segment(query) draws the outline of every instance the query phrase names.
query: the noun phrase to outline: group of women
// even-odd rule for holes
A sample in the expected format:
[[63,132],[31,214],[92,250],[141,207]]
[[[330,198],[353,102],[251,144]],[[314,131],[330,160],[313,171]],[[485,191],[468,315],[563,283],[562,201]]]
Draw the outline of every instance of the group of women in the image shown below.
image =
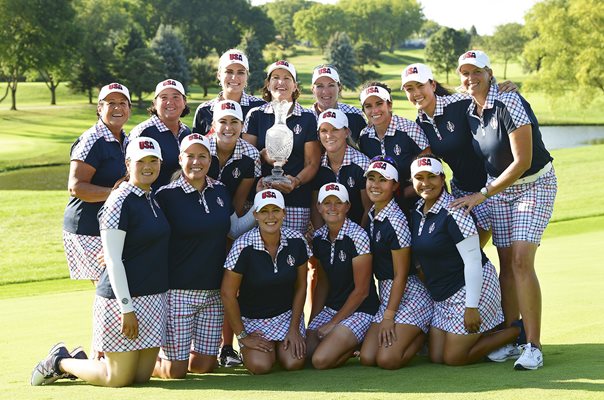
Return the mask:
[[[296,102],[300,94],[295,67],[285,60],[269,65],[261,100],[244,92],[250,66],[244,53],[233,49],[221,56],[217,76],[224,91],[196,110],[192,132],[180,119],[189,113],[184,86],[173,78],[158,83],[149,118],[126,136],[123,129],[131,110],[129,90],[117,82],[103,87],[99,95],[97,124],[83,134],[72,147],[69,189],[72,196],[65,213],[64,242],[72,279],[92,279],[96,284],[93,345],[94,356],[88,359],[79,348],[70,352],[61,342],[32,371],[31,385],[48,384],[62,378],[77,377],[96,385],[123,386],[156,377],[183,378],[188,372],[203,373],[215,370],[220,346],[231,350],[233,332],[238,340],[245,367],[254,374],[268,373],[276,362],[287,370],[302,369],[307,362],[319,370],[341,366],[357,351],[361,364],[397,370],[427,346],[431,362],[462,366],[486,358],[499,362],[517,358],[514,369],[537,369],[543,365],[540,340],[541,296],[534,265],[535,253],[552,212],[556,189],[556,177],[531,107],[519,94],[502,92],[495,83],[488,56],[477,49],[460,55],[458,68],[464,93],[451,94],[436,82],[428,66],[412,63],[402,71],[402,88],[419,113],[415,122],[393,114],[391,89],[382,82],[368,82],[360,92],[361,110],[338,102],[341,86],[336,69],[324,64],[313,71],[312,89],[317,101],[309,111]],[[286,124],[293,133],[293,150],[283,168],[287,181],[266,186],[263,182],[274,162],[266,151],[266,133],[276,120],[272,100],[289,103]],[[491,233],[499,254],[500,276],[482,250]],[[308,328],[303,313],[308,284],[307,271],[310,264],[315,271]],[[449,193],[442,158],[453,171]],[[515,345],[522,330],[527,342]]]

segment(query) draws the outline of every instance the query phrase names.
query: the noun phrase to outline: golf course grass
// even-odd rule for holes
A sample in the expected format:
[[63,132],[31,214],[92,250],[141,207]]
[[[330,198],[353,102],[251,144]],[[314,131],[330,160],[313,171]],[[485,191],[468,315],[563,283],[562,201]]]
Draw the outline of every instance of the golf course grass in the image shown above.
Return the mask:
[[[68,199],[66,188],[69,148],[75,138],[95,122],[95,107],[87,104],[86,96],[70,94],[64,84],[59,87],[58,106],[48,106],[49,94],[43,83],[19,84],[17,112],[9,111],[7,100],[0,104],[0,296],[0,353],[3,366],[0,376],[0,399],[159,399],[289,399],[498,399],[528,400],[573,399],[604,399],[604,266],[601,253],[604,242],[604,181],[600,175],[604,168],[604,144],[552,151],[559,187],[553,218],[537,253],[536,266],[543,294],[543,318],[542,339],[546,366],[538,371],[522,372],[512,370],[512,363],[481,363],[464,367],[452,367],[430,364],[426,357],[417,357],[409,367],[396,371],[362,367],[356,358],[337,370],[285,372],[278,370],[267,376],[251,376],[242,368],[220,368],[215,374],[191,375],[184,381],[153,379],[150,384],[119,389],[93,387],[78,381],[60,381],[48,387],[29,387],[30,372],[53,344],[62,340],[71,348],[81,344],[88,350],[91,342],[93,288],[90,282],[69,280],[62,244],[62,214]],[[604,95],[586,106],[559,100],[551,100],[538,93],[524,93],[542,123],[575,124],[604,124]],[[404,65],[423,60],[422,51],[414,50],[386,54],[379,70],[392,87],[395,95],[395,112],[414,119],[414,112],[400,91],[399,74]],[[292,60],[304,85],[303,105],[310,104],[309,86],[312,67],[322,62],[316,51],[300,50]],[[520,66],[515,64],[508,69],[508,78],[522,85],[524,78]],[[147,118],[145,111],[135,109],[125,131]],[[198,87],[188,96],[193,108],[202,100]],[[357,105],[357,92],[344,92],[345,102]],[[489,244],[485,251],[497,266],[496,250]],[[450,85],[455,86],[457,77],[452,74]],[[184,119],[190,124],[192,114]]]

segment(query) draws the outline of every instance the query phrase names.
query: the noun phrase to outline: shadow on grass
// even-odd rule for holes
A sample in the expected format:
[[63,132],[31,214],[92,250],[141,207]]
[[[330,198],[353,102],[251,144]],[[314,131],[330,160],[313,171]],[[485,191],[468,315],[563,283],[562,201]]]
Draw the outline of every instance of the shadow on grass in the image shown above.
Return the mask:
[[[487,362],[463,367],[450,367],[432,364],[424,357],[416,358],[409,367],[394,371],[388,371],[360,365],[358,359],[352,359],[343,367],[334,370],[320,371],[309,369],[301,371],[289,372],[276,369],[270,375],[256,376],[249,375],[244,368],[219,368],[215,374],[197,375],[191,373],[185,381],[153,379],[146,387],[176,390],[196,390],[201,389],[238,391],[350,393],[356,393],[368,395],[382,393],[436,394],[443,393],[475,393],[521,389],[540,389],[562,391],[580,391],[599,392],[604,391],[604,344],[575,344],[571,345],[544,345],[545,359],[545,367],[536,371],[514,371],[512,361],[500,364]],[[78,385],[82,382],[62,382],[54,385]]]

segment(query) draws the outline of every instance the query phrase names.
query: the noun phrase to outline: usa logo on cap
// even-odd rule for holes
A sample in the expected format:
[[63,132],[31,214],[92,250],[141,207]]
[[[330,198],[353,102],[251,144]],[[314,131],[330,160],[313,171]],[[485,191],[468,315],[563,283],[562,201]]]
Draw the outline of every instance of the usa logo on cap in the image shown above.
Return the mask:
[[287,61],[283,60],[280,60],[275,63],[276,66],[281,66],[290,67],[290,65]]
[[463,55],[463,59],[472,58],[477,58],[476,53],[472,51],[468,51]]
[[379,92],[379,90],[377,86],[370,86],[372,87],[368,87],[365,92],[368,94],[380,93]]
[[236,110],[236,106],[230,102],[223,102],[221,106],[221,109],[224,110],[230,109],[231,110]]
[[340,189],[338,185],[334,184],[330,184],[325,187],[325,191],[340,191]]
[[330,118],[336,118],[336,116],[335,112],[331,111],[326,111],[328,112],[323,113],[323,119]]
[[328,67],[323,67],[318,70],[318,74],[331,74],[332,72],[330,68]]
[[266,191],[262,193],[262,199],[272,198],[276,199],[277,197],[275,193],[271,191]]
[[418,74],[418,70],[416,66],[412,66],[414,67],[410,67],[406,70],[406,74],[407,76],[413,74]]
[[108,89],[111,90],[123,90],[123,86],[121,84],[117,83],[113,83],[109,85],[108,84]]
[[153,142],[149,141],[140,141],[139,143],[139,147],[141,150],[146,149],[155,149]]
[[177,86],[177,84],[174,80],[168,79],[163,82],[163,86]]
[[370,168],[382,169],[385,170],[387,169],[387,165],[385,162],[377,161],[370,166]]
[[229,56],[229,60],[234,61],[243,61],[243,58],[241,54],[235,53],[230,53]]

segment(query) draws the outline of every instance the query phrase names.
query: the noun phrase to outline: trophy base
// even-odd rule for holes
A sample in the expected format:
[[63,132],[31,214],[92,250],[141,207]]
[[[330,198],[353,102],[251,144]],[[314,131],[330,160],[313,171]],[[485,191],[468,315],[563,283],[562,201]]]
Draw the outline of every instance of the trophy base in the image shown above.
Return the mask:
[[291,180],[288,178],[282,175],[270,175],[263,178],[263,183],[269,185],[282,183],[287,184],[291,184]]

